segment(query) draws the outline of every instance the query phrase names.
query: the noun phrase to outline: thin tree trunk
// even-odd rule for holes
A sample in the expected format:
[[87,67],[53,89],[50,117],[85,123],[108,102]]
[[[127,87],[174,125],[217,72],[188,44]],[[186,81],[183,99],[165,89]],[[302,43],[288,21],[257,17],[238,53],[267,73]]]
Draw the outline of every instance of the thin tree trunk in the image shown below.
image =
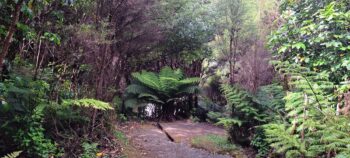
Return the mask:
[[234,76],[233,78],[234,74],[233,63],[234,62],[233,59],[233,55],[234,57],[233,52],[234,54],[233,49],[233,38],[234,34],[235,33],[231,34],[229,48],[230,46],[229,51],[229,72],[230,70],[229,79],[230,83],[233,84],[234,82]]
[[39,62],[41,50],[41,44],[42,42],[40,38],[39,43],[38,50],[37,54],[36,63],[34,77],[33,76],[34,80],[36,80],[38,72],[39,66],[40,68]]
[[229,57],[230,76],[229,79],[230,79],[230,83],[233,84],[234,84],[235,67],[236,63],[237,50],[238,44],[238,31],[234,29],[232,29],[231,32],[230,40]]
[[303,121],[301,133],[301,140],[304,141],[305,137],[305,129],[304,124],[306,121],[306,116],[307,118],[306,113],[306,109],[308,105],[308,98],[307,94],[304,94],[304,102],[303,117]]
[[189,95],[188,97],[188,101],[189,111],[191,111],[192,110],[194,106],[193,105],[193,95]]
[[20,11],[23,4],[24,0],[19,0],[16,5],[15,8],[15,9],[12,15],[13,17],[11,24],[9,28],[8,33],[3,42],[3,47],[0,56],[0,73],[2,73],[2,66],[4,58],[7,56],[8,52],[8,50],[10,46],[12,39],[13,36],[16,31],[16,24],[18,23],[20,14]]
[[234,30],[233,37],[233,48],[234,46],[233,53],[233,57],[232,62],[233,60],[232,69],[232,82],[234,83],[235,68],[236,64],[237,51],[238,43],[238,31]]

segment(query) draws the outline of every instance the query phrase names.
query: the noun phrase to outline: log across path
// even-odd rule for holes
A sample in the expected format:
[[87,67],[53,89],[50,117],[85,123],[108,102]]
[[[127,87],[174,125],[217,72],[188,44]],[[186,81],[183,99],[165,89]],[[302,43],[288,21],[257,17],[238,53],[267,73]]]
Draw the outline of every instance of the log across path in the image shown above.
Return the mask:
[[[189,141],[195,136],[211,134],[225,135],[225,130],[205,123],[193,123],[189,121],[175,121],[177,122],[165,123],[160,123],[160,129],[156,123],[134,124],[133,127],[128,130],[127,135],[129,138],[130,142],[136,149],[135,151],[140,153],[134,157],[150,158],[231,158],[227,155],[222,155],[211,153],[205,150],[192,148]],[[128,155],[129,158],[133,157],[132,155]]]

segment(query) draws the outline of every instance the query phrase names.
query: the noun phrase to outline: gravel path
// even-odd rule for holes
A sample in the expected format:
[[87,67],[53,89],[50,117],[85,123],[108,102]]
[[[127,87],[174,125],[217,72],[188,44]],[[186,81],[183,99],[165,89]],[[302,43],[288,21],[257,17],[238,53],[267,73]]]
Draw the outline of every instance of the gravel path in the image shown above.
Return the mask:
[[[207,151],[199,149],[191,148],[189,144],[184,141],[178,141],[181,143],[175,143],[170,141],[164,133],[152,124],[146,124],[142,125],[135,125],[128,133],[128,137],[132,144],[141,154],[143,158],[230,158],[230,156],[224,155],[212,154]],[[186,136],[192,136],[197,135],[190,132],[191,127],[189,123],[183,122],[172,122],[174,123],[160,124],[165,127],[163,128],[170,133],[177,134],[173,131],[178,131],[178,136],[181,132],[184,132],[181,138],[187,138],[182,140],[189,140]],[[201,129],[204,134],[210,133],[209,126],[202,124],[195,123],[198,126],[196,130],[192,130],[194,133],[201,134]],[[215,134],[219,131],[216,129],[212,132]],[[133,158],[132,156],[128,158]]]

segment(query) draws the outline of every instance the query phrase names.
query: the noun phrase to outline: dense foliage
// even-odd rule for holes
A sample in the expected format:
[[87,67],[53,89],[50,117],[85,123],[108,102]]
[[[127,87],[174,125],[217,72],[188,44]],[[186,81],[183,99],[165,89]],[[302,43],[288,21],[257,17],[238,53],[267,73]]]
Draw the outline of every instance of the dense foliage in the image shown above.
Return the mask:
[[270,39],[270,44],[275,54],[278,54],[283,61],[288,61],[298,63],[311,69],[317,72],[325,72],[330,73],[330,79],[337,83],[350,79],[348,71],[350,70],[349,63],[350,58],[349,53],[350,49],[349,45],[350,35],[349,31],[350,21],[349,2],[347,1],[334,2],[330,1],[324,1],[323,3],[310,1],[303,1],[303,2],[291,4],[287,5],[287,6],[282,14],[283,18],[286,22],[275,32],[272,35]]
[[[120,157],[128,141],[123,131],[129,120],[166,121],[191,118],[193,122],[204,121],[227,128],[228,142],[224,136],[209,135],[193,139],[193,145],[222,152],[238,153],[237,157],[247,152],[234,152],[244,146],[253,148],[257,157],[350,157],[350,117],[350,1],[344,0],[142,0],[0,0],[0,156],[13,157]],[[123,129],[117,129],[123,124]]]
[[[113,109],[109,104],[94,99],[70,100],[62,100],[62,104],[50,100],[50,90],[52,87],[47,83],[41,80],[39,81],[33,81],[24,77],[17,76],[6,80],[1,85],[1,109],[0,107],[1,119],[0,133],[1,139],[1,152],[21,149],[27,156],[34,157],[39,157],[62,156],[63,152],[59,147],[64,145],[65,141],[60,142],[65,139],[63,135],[70,135],[74,133],[87,134],[96,134],[94,129],[97,124],[100,124],[101,118],[90,118],[89,111]],[[79,137],[75,137],[78,141],[75,143],[79,143]],[[66,129],[67,126],[72,128],[70,130]],[[75,104],[79,108],[74,108]],[[63,140],[58,141],[58,137]],[[89,138],[81,138],[85,140]],[[86,131],[80,131],[84,129]]]
[[226,106],[228,117],[219,118],[219,120],[216,124],[224,126],[229,129],[229,133],[230,135],[229,139],[233,142],[240,143],[243,145],[249,144],[251,137],[254,133],[254,128],[259,125],[278,118],[284,105],[282,100],[284,96],[280,86],[276,85],[268,85],[261,88],[258,93],[254,95],[236,86],[222,85],[222,90],[227,102]]
[[276,150],[277,153],[285,153],[287,157],[297,157],[301,156],[308,157],[316,157],[322,155],[345,156],[349,153],[347,137],[349,132],[348,123],[348,116],[338,115],[334,106],[335,104],[333,99],[334,95],[332,90],[333,85],[324,74],[318,74],[296,64],[282,63],[277,63],[277,69],[284,73],[291,74],[291,79],[290,83],[293,87],[286,97],[285,112],[286,110],[285,120],[282,122],[275,122],[265,125],[264,126],[267,135],[267,139]]
[[347,139],[349,132],[348,124],[349,120],[348,111],[348,95],[349,87],[345,81],[349,80],[348,74],[349,42],[349,5],[348,1],[310,1],[295,2],[285,1],[281,6],[282,14],[286,22],[270,37],[270,45],[276,56],[276,58],[286,62],[274,61],[274,65],[284,81],[284,88],[287,92],[287,96],[284,98],[285,104],[282,110],[282,117],[262,126],[265,130],[266,140],[274,150],[272,152],[289,157],[349,157],[349,144]]

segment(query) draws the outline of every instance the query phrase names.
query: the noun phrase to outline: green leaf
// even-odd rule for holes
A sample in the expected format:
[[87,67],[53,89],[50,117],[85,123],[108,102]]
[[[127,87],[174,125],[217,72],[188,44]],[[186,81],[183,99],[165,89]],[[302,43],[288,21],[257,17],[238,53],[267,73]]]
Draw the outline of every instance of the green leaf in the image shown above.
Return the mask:
[[286,52],[289,48],[289,46],[281,46],[278,51],[278,53],[282,53]]
[[304,43],[300,42],[297,43],[293,45],[292,44],[292,48],[302,49],[301,48],[304,50],[306,50],[306,47]]
[[226,128],[230,128],[232,126],[236,125],[240,126],[242,125],[242,121],[238,120],[240,119],[234,118],[218,118],[219,121],[215,124],[218,125],[222,125]]

